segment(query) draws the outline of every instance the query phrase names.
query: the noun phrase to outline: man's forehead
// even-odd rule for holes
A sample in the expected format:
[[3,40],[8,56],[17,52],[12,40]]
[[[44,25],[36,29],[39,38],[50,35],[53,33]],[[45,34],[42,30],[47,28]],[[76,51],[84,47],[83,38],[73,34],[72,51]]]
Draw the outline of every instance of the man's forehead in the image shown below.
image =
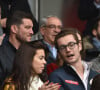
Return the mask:
[[69,41],[73,42],[71,41],[76,41],[73,35],[69,34],[70,35],[66,35],[62,37],[61,37],[56,41],[60,42],[71,42]]
[[[29,24],[33,24],[32,20],[28,18],[24,18],[23,20],[22,18],[22,24]],[[29,23],[29,22],[30,22],[31,23]]]
[[22,22],[31,21],[33,21],[29,18],[24,18],[23,17]]
[[61,21],[59,21],[61,20],[55,17],[51,17],[47,19],[47,23],[55,24],[58,23],[61,25],[62,25]]

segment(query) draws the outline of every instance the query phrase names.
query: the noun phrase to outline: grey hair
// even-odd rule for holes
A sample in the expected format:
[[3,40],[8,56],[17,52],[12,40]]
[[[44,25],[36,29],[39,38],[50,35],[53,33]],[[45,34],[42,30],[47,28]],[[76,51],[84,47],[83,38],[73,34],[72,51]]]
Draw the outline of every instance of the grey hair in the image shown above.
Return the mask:
[[40,23],[40,27],[44,27],[46,24],[47,23],[47,19],[53,17],[58,18],[61,22],[60,18],[54,15],[50,15],[42,18]]

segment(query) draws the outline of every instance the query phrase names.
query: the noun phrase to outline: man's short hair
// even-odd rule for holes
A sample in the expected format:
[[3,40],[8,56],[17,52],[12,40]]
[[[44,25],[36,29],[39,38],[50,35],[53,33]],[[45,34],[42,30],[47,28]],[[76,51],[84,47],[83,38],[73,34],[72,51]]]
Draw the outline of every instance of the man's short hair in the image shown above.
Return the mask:
[[53,17],[58,18],[61,22],[60,18],[54,15],[50,15],[42,18],[40,23],[40,27],[44,27],[47,23],[47,19]]
[[11,29],[11,25],[17,25],[18,26],[23,23],[22,20],[23,19],[25,18],[30,19],[33,21],[32,15],[29,13],[28,13],[21,11],[15,11],[12,15],[8,17],[6,25],[8,30],[9,30]]
[[78,44],[79,42],[79,41],[78,37],[75,32],[70,32],[70,31],[67,27],[66,29],[62,29],[60,33],[55,37],[55,46],[58,50],[58,42],[57,44],[58,39],[67,35],[73,35],[73,36]]

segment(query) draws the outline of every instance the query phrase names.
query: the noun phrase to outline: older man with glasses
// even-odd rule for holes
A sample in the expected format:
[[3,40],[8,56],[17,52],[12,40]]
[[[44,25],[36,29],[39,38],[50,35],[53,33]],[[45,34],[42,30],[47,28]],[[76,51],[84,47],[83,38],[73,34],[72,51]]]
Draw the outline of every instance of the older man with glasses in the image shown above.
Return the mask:
[[55,45],[60,56],[64,62],[63,66],[59,68],[52,73],[51,74],[49,77],[49,80],[55,83],[59,83],[61,86],[59,90],[90,90],[90,82],[93,77],[97,74],[98,74],[98,73],[91,70],[86,63],[86,62],[83,61],[81,56],[81,52],[83,48],[82,47],[82,43],[80,43],[79,39],[76,33],[74,32],[69,32],[65,29],[64,29],[56,36],[55,41]]
[[55,36],[60,32],[61,32],[62,27],[62,23],[60,19],[56,16],[49,16],[42,18],[41,22],[40,31],[43,37],[43,43],[48,47],[49,51],[50,52],[48,57],[47,60],[47,64],[54,62],[55,62],[57,54],[57,51],[54,44]]

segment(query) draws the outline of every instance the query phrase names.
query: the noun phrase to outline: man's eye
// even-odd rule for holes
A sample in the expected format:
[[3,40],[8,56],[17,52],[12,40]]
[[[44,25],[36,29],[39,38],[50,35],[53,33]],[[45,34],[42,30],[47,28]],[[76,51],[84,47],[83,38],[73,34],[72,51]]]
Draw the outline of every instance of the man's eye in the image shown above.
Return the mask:
[[60,26],[57,27],[60,29],[62,29],[62,27]]
[[31,26],[27,26],[24,28],[28,29],[32,27]]
[[44,58],[40,57],[40,61],[41,60]]
[[49,28],[54,28],[56,26],[50,25]]
[[64,49],[65,47],[66,46],[61,46],[60,49]]
[[71,41],[68,45],[69,47],[73,47],[76,43],[72,42]]
[[73,46],[74,44],[75,43],[71,43],[70,45],[69,43],[69,46]]

